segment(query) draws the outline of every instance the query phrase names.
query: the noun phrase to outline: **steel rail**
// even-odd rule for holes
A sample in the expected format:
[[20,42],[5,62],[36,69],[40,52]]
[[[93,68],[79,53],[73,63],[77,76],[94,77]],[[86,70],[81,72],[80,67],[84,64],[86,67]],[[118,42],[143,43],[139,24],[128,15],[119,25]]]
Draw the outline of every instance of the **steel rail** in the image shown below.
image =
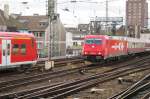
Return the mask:
[[[136,93],[140,90],[141,90],[146,87],[149,88],[150,88],[150,78],[150,74],[146,76],[137,83],[130,87],[128,90],[118,97],[116,98],[118,99],[122,98],[123,99],[130,97]],[[147,81],[148,79],[149,81]]]
[[[13,75],[14,77],[15,75],[18,76],[16,75],[21,74],[25,73],[23,74],[30,73],[32,71],[38,71],[36,70],[40,71],[38,70],[43,71],[44,71],[45,61],[44,60],[42,61],[38,61],[36,65],[30,68],[23,71],[22,72],[18,71],[13,72],[12,70],[12,72],[8,72],[8,69],[6,72],[5,70],[0,73],[0,77],[8,76],[6,77],[11,76]],[[72,64],[79,63],[84,63],[84,60],[80,57],[75,57],[73,58],[69,58],[59,59],[55,59],[53,60],[54,62],[55,67],[58,68],[64,66],[66,66],[67,63],[74,63]]]
[[41,74],[28,77],[23,77],[25,78],[18,79],[7,81],[1,82],[0,84],[1,88],[0,86],[0,91],[6,90],[12,88],[18,87],[23,85],[27,85],[28,84],[37,82],[42,81],[47,79],[51,79],[56,77],[63,76],[69,74],[75,73],[84,68],[86,67],[81,67],[79,68],[75,68],[71,69],[61,70],[55,72],[43,73]]
[[124,90],[113,96],[107,99],[124,99],[133,94],[139,90],[147,84],[150,82],[146,83],[145,80],[149,79],[150,75],[149,73],[148,75],[143,78],[136,83],[130,87]]
[[[80,58],[79,59],[75,58],[69,59],[69,57],[67,61],[67,57],[66,59],[62,60],[64,59],[58,60],[54,60],[53,59],[55,68],[62,67],[62,66],[66,66],[66,64],[71,63],[75,63],[73,64],[78,63],[84,63],[84,59]],[[44,69],[45,64],[44,66],[45,62],[45,61],[41,61],[37,63],[36,66],[35,66],[30,69],[27,70],[30,71],[35,70]],[[41,65],[42,65],[42,66],[41,67]]]
[[[124,72],[126,70],[121,70],[120,73]],[[129,70],[131,68],[126,69]],[[23,98],[22,96],[20,99]],[[138,67],[133,67],[136,68]],[[139,65],[139,67],[140,67],[140,66]],[[118,73],[117,74],[118,76]],[[102,76],[102,75],[101,74],[101,76]],[[95,77],[95,79],[96,79],[96,78]],[[39,95],[39,94],[38,93],[38,95]],[[32,96],[33,96],[33,95],[32,94]],[[26,96],[26,98],[27,98],[27,97]]]
[[[146,83],[142,85],[141,85],[135,89],[131,91],[129,92],[131,93],[129,93],[123,97],[120,98],[123,99],[127,99],[135,94],[141,90],[146,88],[147,90],[149,88],[150,90],[150,82],[148,82]],[[121,99],[119,98],[118,98],[116,99]]]
[[[136,63],[139,63],[137,62],[131,62],[130,65],[132,64],[132,65]],[[140,59],[140,61],[145,59],[143,58],[144,59]],[[148,57],[145,58],[150,59]],[[116,69],[115,67],[114,71]],[[144,62],[144,61],[143,60],[143,62]],[[128,65],[129,65],[129,64],[128,63]],[[126,64],[126,66],[127,66],[127,65]]]
[[[84,85],[80,87],[82,88],[79,88],[73,89],[67,92],[65,92],[61,94],[59,94],[55,96],[50,98],[45,98],[48,99],[56,99],[63,98],[68,95],[71,95],[71,93],[79,91],[83,89],[90,88],[88,87],[93,87],[95,85],[99,83],[102,83],[116,78],[121,76],[125,76],[126,75],[130,73],[128,73],[123,75],[117,75],[113,77],[115,78],[112,78],[105,80],[101,82],[96,83],[89,85]],[[136,72],[146,70],[144,69],[140,69],[142,70],[133,71]],[[150,69],[149,67],[147,68],[146,69]],[[131,73],[133,73],[132,71]],[[30,99],[30,98],[29,97],[29,99]]]
[[[20,78],[21,79],[15,79],[13,80],[0,82],[0,91],[1,91],[17,87],[27,84],[33,83],[34,81],[34,83],[40,81],[48,79],[52,79],[52,78],[65,75],[74,73],[78,72],[78,71],[83,69],[88,70],[93,69],[98,67],[100,67],[95,65],[101,65],[105,63],[103,62],[96,64],[92,64],[81,67],[71,69],[61,70],[56,71],[52,72],[44,73],[32,76]],[[135,62],[130,62],[132,63],[126,65],[124,66],[128,66],[128,65],[137,63],[137,61]],[[113,63],[113,62],[111,63],[107,63],[107,65],[112,65]],[[148,59],[150,58],[150,57],[145,57]],[[118,68],[117,66],[115,69],[114,67],[114,70]],[[40,77],[40,79],[36,79],[39,77]],[[33,79],[36,78],[35,80],[30,80]],[[145,59],[140,59],[143,60]],[[46,76],[45,78],[43,77]]]
[[144,95],[141,99],[149,99],[150,97],[150,92],[148,92],[148,93]]
[[[70,93],[82,90],[79,88],[80,89],[76,88],[78,89],[71,89],[74,91],[63,92],[65,93],[58,94],[55,96],[50,98],[51,99],[56,99],[63,98],[68,95],[70,95]],[[96,84],[104,82],[110,80],[114,79],[121,76],[124,76],[130,73],[122,74],[120,74],[116,73],[116,75],[112,76],[109,77],[111,78],[107,77],[103,79],[105,80],[102,80],[97,83]],[[93,85],[94,87],[95,83],[94,81],[93,84],[85,85],[81,86],[82,88],[83,89],[88,88],[88,87]],[[131,73],[143,70],[150,69],[150,67],[146,67],[148,68],[139,69],[139,68],[135,71],[129,72]],[[32,98],[28,98],[26,99],[30,99]],[[122,71],[119,72],[122,73]],[[51,96],[51,95],[50,94],[50,96]],[[32,95],[32,97],[33,97],[33,96]],[[48,98],[48,99],[49,99],[49,98]]]

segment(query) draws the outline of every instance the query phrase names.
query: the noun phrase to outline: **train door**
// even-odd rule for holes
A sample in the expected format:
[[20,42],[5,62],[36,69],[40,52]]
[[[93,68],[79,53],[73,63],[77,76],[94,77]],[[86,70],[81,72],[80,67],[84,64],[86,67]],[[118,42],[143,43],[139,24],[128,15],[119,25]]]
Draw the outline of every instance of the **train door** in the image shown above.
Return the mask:
[[11,44],[11,40],[2,40],[2,66],[4,66],[9,65],[11,60],[10,59],[10,52],[11,54],[10,50],[11,52],[10,48]]

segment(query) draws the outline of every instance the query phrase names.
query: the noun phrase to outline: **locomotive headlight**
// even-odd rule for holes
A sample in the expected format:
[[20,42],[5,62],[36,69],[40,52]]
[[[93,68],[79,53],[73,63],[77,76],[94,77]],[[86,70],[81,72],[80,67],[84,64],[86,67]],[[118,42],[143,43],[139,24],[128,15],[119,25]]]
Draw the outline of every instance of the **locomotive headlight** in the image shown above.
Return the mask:
[[101,52],[98,52],[98,55],[101,55]]
[[87,52],[83,53],[86,54],[87,54]]

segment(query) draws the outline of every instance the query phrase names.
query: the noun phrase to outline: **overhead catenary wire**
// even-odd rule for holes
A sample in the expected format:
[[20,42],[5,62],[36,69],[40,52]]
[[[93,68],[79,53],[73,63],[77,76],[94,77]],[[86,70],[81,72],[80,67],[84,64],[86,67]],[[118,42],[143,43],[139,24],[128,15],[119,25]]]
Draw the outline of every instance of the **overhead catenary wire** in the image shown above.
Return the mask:
[[[61,4],[70,3],[89,3],[93,4],[91,3],[96,4],[103,4],[107,1],[105,0],[98,2],[100,1],[95,1],[91,0],[93,1],[89,0],[68,0],[70,1],[58,2],[57,3],[57,4]],[[123,1],[121,0],[108,0],[108,2]],[[125,0],[125,1],[126,1],[127,0]]]

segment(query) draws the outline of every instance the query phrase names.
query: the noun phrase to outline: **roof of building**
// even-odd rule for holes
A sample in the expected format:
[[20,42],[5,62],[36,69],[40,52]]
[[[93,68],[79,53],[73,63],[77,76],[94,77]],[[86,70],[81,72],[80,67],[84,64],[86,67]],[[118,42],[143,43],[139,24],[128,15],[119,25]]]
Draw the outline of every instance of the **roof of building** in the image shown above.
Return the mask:
[[0,10],[0,25],[2,25],[10,27],[16,27],[18,29],[26,27],[21,23],[17,21],[17,20],[10,16],[8,17],[10,18],[5,17],[4,12],[5,11]]
[[20,16],[16,19],[20,20],[18,21],[25,24],[24,25],[30,30],[28,31],[45,31],[46,27],[47,29],[48,23],[48,16],[40,15],[34,15],[32,16]]

